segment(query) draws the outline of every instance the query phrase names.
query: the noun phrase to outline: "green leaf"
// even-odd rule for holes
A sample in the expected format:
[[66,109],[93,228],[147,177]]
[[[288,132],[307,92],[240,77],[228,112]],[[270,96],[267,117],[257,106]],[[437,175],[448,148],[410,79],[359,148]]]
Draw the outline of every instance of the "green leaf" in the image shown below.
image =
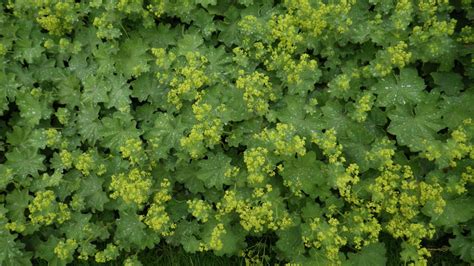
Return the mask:
[[117,70],[123,74],[125,78],[129,78],[133,76],[137,76],[144,72],[147,72],[149,69],[148,63],[152,58],[147,52],[149,48],[148,44],[138,37],[133,37],[125,40],[121,46],[119,51],[114,58],[116,63],[115,63]]
[[33,126],[39,124],[40,120],[43,119],[49,118],[52,112],[49,102],[45,97],[37,97],[33,96],[29,90],[23,89],[21,93],[17,97],[16,103],[20,110],[20,116],[25,120],[21,121],[24,124]]
[[130,139],[137,139],[140,135],[140,131],[136,127],[136,123],[133,119],[130,114],[115,112],[112,116],[103,118],[101,121],[102,122],[102,126],[99,130],[102,145],[108,148],[118,150],[122,146],[124,146],[126,141]]
[[195,33],[193,34],[185,34],[179,42],[178,45],[178,50],[179,54],[184,55],[188,52],[195,52],[204,42],[203,38],[199,35]]
[[85,201],[88,207],[92,208],[94,210],[103,211],[103,205],[110,201],[103,188],[102,183],[103,185],[104,180],[94,175],[91,175],[86,178],[81,180],[81,184],[80,188],[77,192],[80,197],[84,198]]
[[414,104],[423,101],[425,93],[424,92],[425,85],[423,79],[419,77],[416,69],[410,68],[405,68],[400,71],[400,76],[390,76],[380,79],[380,81],[372,87],[372,91],[377,95],[376,106],[388,107],[398,105]]
[[30,261],[31,256],[30,252],[26,252],[23,250],[24,244],[15,241],[17,234],[13,235],[9,233],[9,232],[2,228],[0,231],[0,265],[14,265],[23,266],[32,265]]
[[[68,105],[70,107],[80,106],[81,96],[81,85],[79,79],[73,75],[69,75],[62,78],[57,84],[55,92],[57,96],[60,103]],[[87,85],[88,83],[84,83],[84,91],[87,91],[88,86]],[[83,96],[88,94],[87,93],[82,94],[83,100],[87,98]],[[102,91],[94,88],[95,92]],[[95,83],[95,79],[92,80],[94,81],[90,83]]]
[[283,163],[285,169],[280,174],[284,179],[293,183],[297,183],[300,182],[301,186],[301,190],[308,194],[312,196],[318,196],[317,187],[323,185],[326,181],[321,170],[322,165],[321,161],[317,160],[315,152],[311,151],[301,157],[289,159]]
[[117,227],[114,236],[117,241],[120,241],[122,247],[126,249],[134,248],[143,249],[147,247],[151,249],[154,245],[153,237],[150,236],[146,230],[147,226],[139,220],[139,216],[134,213],[129,213],[121,212],[120,215],[116,222]]
[[7,161],[6,165],[13,170],[14,173],[18,175],[21,179],[25,179],[29,175],[37,176],[39,171],[44,171],[47,167],[42,163],[46,156],[38,154],[36,149],[19,148],[15,148],[6,154]]
[[0,190],[1,190],[5,189],[8,184],[13,180],[13,174],[12,170],[5,166],[4,164],[0,164]]
[[443,113],[438,109],[436,101],[427,99],[425,102],[419,104],[414,108],[410,105],[400,105],[387,114],[391,121],[387,130],[390,133],[396,135],[398,144],[409,146],[413,151],[421,148],[424,140],[428,141],[436,138],[437,132],[445,127],[442,122],[441,118]]
[[358,266],[373,266],[386,265],[387,259],[385,255],[386,251],[385,247],[383,243],[373,243],[366,246],[360,251],[357,253],[348,253],[348,259],[345,265]]
[[227,256],[238,255],[239,251],[246,247],[244,230],[239,226],[225,226],[226,231],[227,232],[220,237],[223,244],[222,249],[214,252],[217,256],[229,255]]
[[87,103],[86,104],[82,103],[77,114],[77,125],[78,131],[84,141],[87,140],[93,145],[99,138],[100,121],[98,120],[99,114],[99,108],[95,105]]
[[332,101],[326,103],[326,105],[321,108],[323,115],[323,121],[325,129],[329,129],[334,128],[338,137],[343,137],[350,132],[351,127],[356,124],[346,113],[344,110],[344,106],[338,101]]
[[215,5],[217,4],[217,0],[196,0],[196,2],[195,0],[196,4],[200,4],[205,8],[207,8],[209,4],[210,5]]
[[83,240],[88,238],[91,236],[90,231],[85,229],[89,229],[91,225],[90,220],[93,214],[86,214],[79,212],[73,212],[70,219],[63,225],[62,224],[61,229],[65,234],[68,239]]
[[15,59],[23,60],[30,64],[40,57],[45,49],[42,47],[40,39],[40,33],[38,30],[38,25],[28,20],[21,20],[17,34],[17,38],[15,41]]
[[433,79],[435,84],[438,85],[439,89],[447,95],[450,96],[457,95],[464,87],[464,85],[462,81],[462,76],[456,73],[448,72],[433,72],[435,73],[431,73],[431,75]]
[[441,106],[443,114],[443,124],[444,124],[451,129],[453,129],[457,127],[461,124],[463,120],[473,118],[474,116],[474,104],[472,104],[474,101],[474,89],[469,89],[458,96],[448,97],[443,97],[444,101],[443,101]]
[[130,108],[131,101],[130,97],[131,91],[128,84],[126,79],[122,76],[110,76],[106,81],[103,88],[99,89],[108,91],[108,101],[105,106],[108,108],[114,107],[118,110],[122,111],[129,110]]
[[450,247],[451,252],[456,255],[460,257],[463,260],[469,263],[474,263],[474,231],[471,225],[471,230],[469,234],[467,236],[463,236],[462,234],[457,235],[454,239],[450,239],[449,241]]
[[60,240],[56,237],[53,235],[49,235],[48,240],[39,244],[34,256],[45,260],[48,262],[48,265],[57,266],[66,266],[66,262],[59,259],[54,252],[54,248],[56,247]]
[[[90,103],[94,105],[98,103],[105,102],[109,101],[108,93],[112,88],[109,83],[109,78],[99,78],[95,76],[89,76],[84,79],[82,83],[84,88],[80,100],[82,101],[77,103],[79,107],[81,103]],[[122,88],[118,88],[119,90]],[[78,100],[80,99],[75,99]]]
[[30,128],[31,127],[24,127],[14,126],[13,131],[6,134],[7,138],[7,142],[11,145],[18,148],[27,149],[42,149],[46,147],[46,143],[47,141],[43,130]]
[[174,115],[167,113],[156,113],[155,118],[154,127],[147,131],[144,135],[147,140],[151,140],[158,145],[158,148],[156,149],[155,158],[159,159],[162,158],[166,158],[170,150],[180,146],[180,140],[183,136],[187,125],[183,123],[181,117],[175,117]]
[[3,112],[8,109],[8,106],[9,102],[14,100],[18,92],[18,88],[22,85],[19,83],[15,80],[16,78],[15,74],[11,73],[7,73],[5,69],[2,69],[1,64],[0,67],[0,115],[3,115]]
[[302,239],[301,229],[300,226],[293,226],[288,229],[284,230],[279,230],[277,233],[278,237],[278,241],[276,242],[276,246],[281,253],[288,259],[293,261],[300,257],[304,256],[305,252],[305,248]]
[[193,193],[205,192],[206,191],[204,182],[197,178],[196,179],[196,174],[199,168],[196,163],[194,160],[192,163],[184,162],[178,163],[175,168],[180,170],[178,171],[173,172],[173,174],[178,182],[183,183],[186,187],[189,190]]
[[432,222],[434,225],[447,227],[449,228],[457,226],[458,224],[466,222],[474,217],[474,197],[461,197],[454,199],[446,200],[446,205],[442,214],[438,215],[439,216],[432,217]]
[[231,6],[227,8],[227,9],[224,15],[225,16],[224,21],[218,23],[217,26],[220,32],[218,37],[219,41],[223,42],[226,46],[230,46],[237,43],[240,35],[240,33],[237,21],[239,18],[239,10],[235,6]]
[[164,85],[160,84],[153,74],[149,73],[144,73],[146,74],[141,75],[135,80],[131,82],[132,90],[131,95],[141,101],[148,100],[155,108],[159,108],[164,110],[168,109],[167,95],[168,91]]
[[226,171],[231,168],[230,161],[231,163],[231,158],[223,154],[213,153],[208,153],[208,158],[204,160],[200,160],[197,165],[198,165],[199,169],[196,174],[198,179],[204,182],[205,186],[209,188],[214,187],[221,189],[224,184],[230,184],[230,178],[225,176]]
[[174,235],[171,238],[172,243],[176,244],[181,244],[186,252],[190,253],[194,253],[199,250],[200,242],[196,237],[199,233],[200,225],[194,219],[193,221],[181,220],[177,225]]
[[[321,120],[321,112],[319,107],[310,107],[316,113],[312,114],[308,114],[305,109],[306,103],[306,97],[302,97],[301,95],[287,95],[275,106],[275,110],[274,114],[280,122],[293,125],[298,133],[300,135],[309,138],[314,130],[322,129],[324,125]],[[331,119],[329,113],[327,120],[330,121]],[[326,107],[332,109],[330,106]],[[331,112],[328,109],[327,112]]]
[[25,210],[28,206],[29,202],[33,197],[29,195],[29,191],[26,189],[21,190],[15,189],[7,194],[6,199],[6,209],[8,209],[8,213],[7,216],[13,221],[20,222],[25,221]]

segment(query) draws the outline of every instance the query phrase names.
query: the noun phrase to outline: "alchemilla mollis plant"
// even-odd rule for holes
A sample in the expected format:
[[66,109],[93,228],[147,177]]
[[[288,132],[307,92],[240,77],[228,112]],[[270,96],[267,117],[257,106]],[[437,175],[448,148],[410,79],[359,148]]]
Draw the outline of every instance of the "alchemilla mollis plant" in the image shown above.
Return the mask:
[[33,261],[43,261],[55,266],[80,261],[108,262],[123,258],[125,265],[141,265],[138,253],[164,244],[181,247],[188,253],[211,252],[218,256],[244,256],[250,264],[266,263],[270,259],[255,249],[262,246],[273,254],[272,261],[302,265],[385,265],[387,248],[381,236],[399,243],[399,260],[409,265],[426,265],[433,250],[444,248],[467,263],[474,263],[474,54],[473,1],[434,0],[292,0],[278,1],[256,0],[95,0],[91,1],[55,0],[4,0],[0,6],[0,265],[31,265]]

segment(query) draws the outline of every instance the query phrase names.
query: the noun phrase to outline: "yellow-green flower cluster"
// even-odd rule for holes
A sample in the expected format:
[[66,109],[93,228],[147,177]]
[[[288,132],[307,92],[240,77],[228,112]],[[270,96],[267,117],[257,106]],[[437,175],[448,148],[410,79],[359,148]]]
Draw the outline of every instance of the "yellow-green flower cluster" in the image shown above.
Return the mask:
[[48,190],[46,191],[37,192],[34,199],[28,206],[30,213],[29,217],[33,224],[38,223],[38,224],[43,223],[47,225],[52,224],[55,218],[56,218],[56,214],[51,212],[46,211],[53,208],[54,204],[56,203],[55,199],[56,197],[53,191]]
[[147,214],[145,218],[145,224],[155,231],[160,233],[163,236],[169,236],[173,234],[177,224],[172,223],[171,219],[166,210],[165,206],[166,202],[170,201],[171,199],[170,191],[171,187],[171,183],[168,179],[164,178],[160,185],[160,190],[155,194],[153,202],[148,210]]
[[205,147],[212,147],[220,142],[223,129],[223,124],[219,117],[211,120],[207,120],[194,125],[191,130],[188,136],[181,138],[180,142],[181,146],[187,150],[193,159],[198,158],[204,154],[206,150]]
[[329,92],[333,92],[337,94],[338,95],[342,95],[350,89],[350,87],[351,77],[344,73],[338,75],[332,80],[328,83],[328,86]]
[[198,52],[188,52],[185,56],[187,64],[174,70],[174,77],[171,78],[170,84],[171,88],[168,94],[168,102],[174,104],[178,110],[182,108],[182,99],[189,100],[196,99],[199,95],[198,89],[209,83],[209,78],[206,74],[206,66],[208,62],[207,58]]
[[166,1],[160,0],[152,0],[147,2],[151,3],[147,5],[146,8],[157,18],[158,18],[165,12],[166,8]]
[[78,246],[78,243],[73,239],[68,239],[65,241],[61,240],[56,246],[54,249],[54,252],[59,259],[62,260],[67,260],[72,259],[72,257],[75,251]]
[[428,239],[433,237],[435,230],[432,224],[419,223],[413,222],[409,222],[405,219],[397,215],[389,221],[385,227],[386,230],[396,238],[401,238],[405,241],[401,244],[407,247],[405,249],[415,249],[417,253],[414,255],[410,254],[408,260],[415,262],[411,265],[427,265],[427,261],[426,257],[430,257],[431,255],[428,249],[424,247],[423,248],[421,243],[422,239]]
[[263,115],[267,113],[269,106],[269,101],[274,101],[277,99],[276,95],[273,90],[272,85],[269,80],[269,77],[260,72],[256,71],[251,74],[245,75],[243,70],[239,71],[239,76],[236,82],[236,87],[239,89],[244,90],[244,94],[243,97],[249,111],[254,112],[259,115]]
[[5,229],[8,230],[20,233],[22,233],[26,228],[25,224],[20,222],[13,221],[5,224]]
[[353,185],[358,183],[360,179],[359,176],[359,168],[357,164],[350,164],[342,175],[338,176],[336,180],[336,185],[342,198],[344,198],[347,202],[355,204],[357,204],[361,201],[357,198],[357,196],[352,193],[352,187]]
[[104,12],[98,16],[95,17],[93,21],[93,25],[97,28],[96,36],[101,39],[103,38],[111,40],[112,39],[120,37],[122,35],[121,31],[117,28],[115,27],[114,23],[116,23],[116,19],[114,17],[114,13],[112,12]]
[[4,44],[0,43],[0,56],[3,56],[7,53],[7,49]]
[[237,209],[240,219],[240,223],[246,231],[252,231],[257,233],[259,232],[263,232],[264,228],[267,227],[273,230],[277,230],[277,226],[274,220],[274,216],[271,202],[264,202],[260,205],[253,206],[249,205],[244,205],[239,209]]
[[265,195],[273,190],[273,188],[271,184],[266,184],[265,187],[255,187],[253,190],[252,197],[258,200],[264,197]]
[[103,251],[98,251],[95,255],[95,260],[96,262],[103,263],[114,260],[118,255],[119,257],[119,250],[117,246],[113,244],[109,243]]
[[297,197],[303,197],[303,191],[302,193],[303,185],[299,177],[296,177],[291,180],[286,179],[283,181],[283,185],[289,188],[293,195],[294,195]]
[[453,35],[457,22],[455,19],[451,19],[448,21],[439,21],[437,17],[435,16],[426,21],[423,26],[417,26],[413,27],[412,33],[410,39],[411,43],[409,44],[420,47],[424,47],[423,53],[421,55],[421,59],[426,60],[435,60],[439,58],[442,54],[450,50],[445,48],[452,44],[446,43],[449,39],[448,36]]
[[419,263],[425,263],[429,252],[421,244],[421,240],[433,237],[434,231],[431,224],[418,221],[417,218],[420,209],[427,204],[433,204],[433,209],[435,214],[439,214],[443,212],[445,204],[442,194],[442,188],[437,184],[432,185],[422,181],[418,181],[414,176],[410,167],[396,164],[390,164],[383,167],[380,174],[375,180],[374,184],[369,185],[369,190],[372,194],[372,201],[367,204],[367,208],[373,209],[377,212],[383,211],[391,215],[391,216],[384,226],[385,230],[396,238],[402,238],[408,246],[417,250],[417,256],[408,258]]
[[142,7],[143,5],[143,0],[118,0],[116,4],[116,9],[127,14],[134,13],[141,13],[144,11]]
[[418,185],[420,197],[420,204],[425,205],[426,205],[431,202],[434,204],[434,213],[439,214],[443,213],[446,202],[443,198],[442,196],[443,188],[440,184],[437,183],[433,184],[429,184],[425,182],[421,181]]
[[389,55],[391,64],[400,68],[402,68],[409,63],[410,60],[412,55],[411,53],[406,51],[408,47],[408,46],[405,42],[401,41],[397,44],[398,45],[388,47],[387,49],[388,55]]
[[236,166],[234,166],[232,167],[227,169],[225,173],[224,172],[224,176],[228,178],[231,177],[235,177],[239,174],[240,170],[240,168]]
[[62,125],[66,125],[71,115],[70,111],[66,108],[65,108],[59,107],[61,108],[58,108],[55,114],[59,121]]
[[56,197],[55,193],[51,190],[47,190],[45,191],[40,191],[35,194],[35,197],[32,202],[28,205],[28,209],[30,213],[29,216],[32,224],[42,224],[49,225],[56,221],[61,224],[67,220],[69,220],[71,215],[67,205],[63,203],[56,202]]
[[447,0],[439,0],[435,1],[419,1],[417,7],[418,7],[419,15],[424,21],[427,20],[431,19],[435,17],[435,13],[439,10],[446,10],[450,8],[449,5],[449,1]]
[[168,52],[163,48],[152,48],[151,51],[155,58],[156,58],[155,63],[159,68],[162,71],[156,72],[156,76],[161,85],[167,82],[170,77],[169,72],[168,74],[166,70],[168,70],[175,61],[176,57],[175,53],[171,52],[172,51]]
[[371,94],[364,94],[357,100],[357,104],[355,104],[355,109],[353,113],[351,113],[351,117],[356,121],[359,122],[363,122],[366,120],[367,116],[367,112],[368,112],[372,109],[374,98]]
[[[246,15],[238,22],[238,26],[240,31],[243,35],[247,35],[247,39],[249,37],[263,37],[265,28],[263,24],[263,23],[260,22],[258,18],[253,15]],[[246,39],[244,36],[244,43]]]
[[307,33],[312,37],[319,37],[323,39],[327,38],[327,33],[333,33],[342,34],[347,32],[352,22],[348,14],[355,1],[340,1],[337,3],[330,3],[326,4],[321,1],[313,2],[306,0],[301,0],[297,1],[287,1],[285,4],[289,10],[288,14],[291,14],[294,19],[294,23],[302,32]]
[[290,11],[289,13],[282,15],[273,15],[269,21],[267,22],[267,26],[270,32],[270,36],[274,41],[278,41],[278,48],[286,51],[289,53],[293,53],[299,43],[303,41],[303,36],[298,32],[297,19]]
[[194,200],[189,200],[187,201],[188,207],[191,213],[197,220],[202,222],[204,223],[208,221],[208,219],[211,209],[211,205],[204,201],[200,199],[192,199]]
[[[78,42],[71,43],[69,39],[65,38],[61,38],[59,41],[59,44],[58,49],[59,47],[59,52],[64,53],[71,53],[76,54],[80,52],[82,48],[81,49],[81,44],[82,43]],[[46,40],[44,44],[45,48],[50,49],[55,46],[54,42],[51,41],[53,40]]]
[[434,161],[440,165],[438,166],[445,167],[449,166],[452,167],[456,167],[458,161],[466,157],[474,158],[474,146],[472,145],[470,140],[471,138],[467,133],[466,129],[474,126],[471,119],[466,119],[462,124],[451,133],[451,137],[444,142],[442,141],[436,140],[428,142],[429,141],[423,141],[424,146],[423,147],[424,149],[421,154],[429,160]]
[[121,173],[117,175],[112,175],[112,181],[110,185],[110,189],[114,191],[110,196],[110,197],[115,199],[119,197],[123,199],[127,203],[135,203],[141,205],[147,202],[148,197],[152,183],[150,177],[150,173],[134,168],[127,174]]
[[139,139],[128,139],[125,143],[125,145],[120,147],[120,151],[122,154],[122,158],[128,159],[126,158],[128,158],[132,165],[136,165],[137,164],[141,161],[146,159],[146,156],[143,150],[142,145],[142,141]]
[[407,51],[409,45],[403,41],[399,41],[396,45],[390,46],[384,50],[380,51],[377,56],[370,64],[370,66],[365,66],[363,69],[365,73],[369,73],[375,77],[382,77],[386,76],[391,73],[394,67],[403,68],[409,63],[412,57],[412,53]]
[[246,203],[241,200],[237,199],[236,192],[233,190],[226,190],[223,197],[221,201],[216,204],[216,207],[220,215],[222,215],[230,213],[235,210],[240,208]]
[[[470,44],[474,43],[474,28],[470,26],[464,26],[461,30],[460,36],[457,40],[462,43],[466,44]],[[0,49],[1,50],[1,47]],[[1,55],[1,52],[0,53]]]
[[462,194],[468,192],[467,188],[465,187],[469,184],[474,184],[474,170],[471,166],[467,166],[464,172],[461,173],[459,180],[453,184],[449,184],[446,191],[451,192],[457,194]]
[[61,132],[54,128],[50,128],[45,131],[47,144],[49,147],[53,147],[60,143],[61,141]]
[[36,20],[40,26],[46,30],[53,35],[62,35],[71,32],[76,22],[79,21],[78,9],[80,8],[80,4],[75,2],[74,0],[66,0],[64,1],[30,1],[32,5],[38,9]]
[[83,153],[78,156],[76,161],[74,162],[75,166],[76,169],[80,170],[83,175],[88,176],[93,168],[94,166],[94,162],[92,156],[93,155],[89,152],[85,153]]
[[367,152],[366,157],[366,159],[375,163],[377,168],[382,171],[383,170],[385,166],[389,166],[393,164],[393,162],[392,158],[395,153],[395,148],[394,150],[393,144],[389,139],[385,138],[375,143],[374,143],[370,152]]
[[275,49],[271,47],[266,48],[270,53],[270,57],[264,60],[264,64],[268,71],[272,71],[277,70],[283,73],[281,77],[289,86],[297,88],[304,80],[308,76],[315,76],[316,71],[318,65],[316,60],[310,59],[309,55],[305,53],[300,55],[299,59],[294,59],[292,55],[286,51],[282,51],[281,49]]
[[256,148],[247,149],[244,153],[244,161],[247,167],[248,175],[247,179],[250,184],[257,184],[262,183],[267,175],[274,176],[273,166],[267,161],[267,157],[268,151],[266,148],[258,147]]
[[224,195],[221,201],[216,204],[218,212],[215,218],[218,218],[225,214],[228,214],[234,211],[239,215],[241,226],[247,231],[258,233],[263,232],[266,230],[274,230],[285,229],[293,225],[293,221],[285,210],[283,213],[275,213],[272,202],[266,200],[267,194],[273,190],[271,185],[267,184],[264,189],[262,188],[255,188],[253,195],[254,200],[250,199],[242,199],[237,196],[236,192],[227,190]]
[[289,62],[289,64],[285,64],[283,68],[283,70],[287,73],[287,81],[289,84],[293,84],[298,85],[302,82],[302,74],[306,72],[313,72],[316,70],[317,66],[317,61],[313,59],[309,60],[309,55],[305,53],[300,56],[300,57],[299,61],[297,63],[293,62]]
[[341,225],[339,220],[331,216],[327,221],[322,219],[318,217],[313,219],[309,224],[309,230],[306,231],[302,239],[306,247],[313,247],[317,249],[321,249],[325,252],[326,256],[330,261],[336,265],[340,263],[338,255],[339,251],[341,247],[347,244],[347,238],[341,234],[348,231],[347,227]]
[[349,225],[349,233],[350,241],[354,244],[356,249],[360,249],[364,246],[369,244],[378,242],[379,235],[382,230],[382,226],[377,219],[377,217],[368,209],[363,206],[359,208],[355,207],[353,211],[352,210],[344,222]]
[[222,235],[226,234],[226,230],[223,223],[218,223],[214,228],[212,231],[210,238],[209,243],[201,243],[200,247],[200,251],[204,251],[213,250],[218,251],[222,249],[223,245],[221,238]]
[[305,144],[305,138],[297,135],[294,126],[287,124],[281,123],[277,123],[275,129],[269,129],[265,128],[261,133],[255,135],[256,139],[263,141],[270,145],[274,147],[274,151],[273,151],[276,155],[293,156],[296,154],[303,157],[306,153]]
[[341,162],[345,162],[345,158],[342,155],[343,148],[342,145],[337,143],[336,130],[333,128],[327,130],[322,134],[318,133],[314,133],[312,137],[312,141],[316,144],[322,149],[323,153],[328,159],[330,163],[335,163],[339,161]]
[[125,258],[124,265],[125,266],[143,266],[143,265],[138,259],[136,255],[135,256],[131,256],[126,259]]
[[392,18],[390,18],[393,24],[395,29],[400,30],[404,30],[407,28],[411,21],[413,16],[412,14],[414,10],[412,1],[408,0],[399,0],[401,1],[397,1],[397,3],[395,7],[395,11],[391,17]]
[[59,155],[62,165],[65,169],[68,169],[72,167],[73,159],[73,158],[72,154],[68,151],[63,149],[63,150],[60,151]]
[[223,224],[221,223],[219,223],[213,230],[211,235],[211,239],[209,243],[209,248],[215,250],[221,250],[223,246],[222,240],[221,239],[221,235],[225,234],[226,232],[226,231]]

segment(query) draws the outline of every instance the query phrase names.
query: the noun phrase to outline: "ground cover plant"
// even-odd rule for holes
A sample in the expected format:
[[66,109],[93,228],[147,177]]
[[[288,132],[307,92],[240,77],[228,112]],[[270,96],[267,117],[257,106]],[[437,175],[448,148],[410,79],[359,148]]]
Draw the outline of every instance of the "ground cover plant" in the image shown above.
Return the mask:
[[160,256],[165,249],[187,254],[213,254],[221,263],[327,265],[427,264],[431,257],[449,257],[452,263],[474,263],[474,79],[474,11],[472,1],[352,0],[342,1],[300,0],[276,1],[250,0],[95,0],[91,1],[53,0],[4,0],[0,5],[0,265],[119,263],[127,266],[158,263],[143,256],[147,251]]

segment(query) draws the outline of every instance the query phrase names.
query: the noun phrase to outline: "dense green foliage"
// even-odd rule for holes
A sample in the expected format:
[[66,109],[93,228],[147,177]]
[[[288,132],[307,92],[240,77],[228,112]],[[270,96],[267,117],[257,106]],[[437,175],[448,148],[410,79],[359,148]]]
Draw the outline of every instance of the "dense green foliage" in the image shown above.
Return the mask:
[[385,265],[397,249],[397,261],[425,266],[432,252],[445,251],[467,263],[474,263],[474,38],[472,1],[364,0],[331,1],[309,0],[268,1],[262,0],[95,0],[91,1],[55,0],[9,0],[0,2],[0,237],[0,265],[29,265],[34,261],[58,266],[77,261],[101,263],[120,260],[126,265],[141,265],[139,253],[162,246],[182,248],[187,253],[207,252],[220,256],[240,256],[249,264],[280,262],[307,265]]

